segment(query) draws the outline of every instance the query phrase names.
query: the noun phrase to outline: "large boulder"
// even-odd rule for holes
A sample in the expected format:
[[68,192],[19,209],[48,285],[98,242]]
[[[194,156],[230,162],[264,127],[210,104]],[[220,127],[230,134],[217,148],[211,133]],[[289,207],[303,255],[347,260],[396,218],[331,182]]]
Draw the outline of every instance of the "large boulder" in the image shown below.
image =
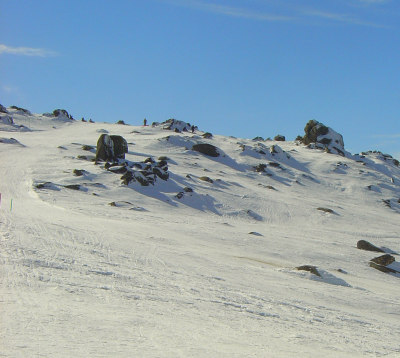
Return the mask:
[[278,141],[284,141],[286,140],[285,137],[286,136],[280,135],[279,134],[273,138],[275,139],[273,140]]
[[12,117],[8,115],[4,115],[6,116],[1,116],[0,118],[0,122],[6,124],[10,124],[10,125],[14,123]]
[[344,142],[342,135],[338,133],[331,128],[315,120],[310,120],[306,125],[304,129],[305,135],[301,138],[303,143],[312,147],[315,148],[325,149],[326,152],[340,155],[345,156]]
[[109,161],[114,162],[116,158],[115,159],[114,150],[114,145],[113,141],[110,136],[106,134],[102,134],[99,138],[97,142],[97,147],[95,159],[97,161]]
[[71,117],[67,111],[63,109],[55,109],[53,112],[53,116],[55,117],[64,116],[68,118],[70,118]]
[[118,159],[125,159],[125,155],[128,151],[128,145],[126,140],[121,136],[117,135],[113,135],[109,136],[108,134],[102,134],[99,138],[97,143],[97,147],[95,161],[103,161],[118,162]]
[[195,151],[197,151],[205,155],[213,157],[217,157],[221,155],[220,154],[217,147],[214,146],[210,144],[204,143],[199,143],[201,144],[197,144],[193,145],[192,149]]
[[110,137],[113,143],[114,147],[114,154],[117,159],[125,159],[125,153],[128,153],[128,146],[127,142],[122,136],[116,135],[111,135]]
[[0,113],[8,113],[7,109],[2,105],[0,103]]

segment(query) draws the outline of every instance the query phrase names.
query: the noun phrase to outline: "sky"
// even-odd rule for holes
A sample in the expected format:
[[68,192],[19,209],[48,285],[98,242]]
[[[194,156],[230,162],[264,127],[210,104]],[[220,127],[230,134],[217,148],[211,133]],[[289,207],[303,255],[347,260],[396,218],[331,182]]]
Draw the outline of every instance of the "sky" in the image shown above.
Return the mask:
[[0,103],[6,107],[14,105],[28,109],[35,113],[51,112],[57,108],[65,109],[76,118],[92,119],[97,122],[115,122],[122,119],[128,124],[141,125],[145,117],[149,123],[175,118],[197,125],[200,129],[211,133],[244,138],[285,136],[288,141],[304,133],[304,126],[311,119],[315,119],[344,135],[345,149],[353,153],[370,150],[379,150],[400,159],[400,4],[398,0],[122,0],[56,0],[0,0]]

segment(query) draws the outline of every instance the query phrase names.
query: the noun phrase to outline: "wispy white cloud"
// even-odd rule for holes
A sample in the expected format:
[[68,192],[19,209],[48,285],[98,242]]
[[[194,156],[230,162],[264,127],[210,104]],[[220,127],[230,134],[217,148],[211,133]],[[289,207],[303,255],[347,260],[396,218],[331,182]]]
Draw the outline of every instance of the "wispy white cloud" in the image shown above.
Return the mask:
[[290,16],[274,14],[271,13],[255,11],[244,8],[221,5],[214,3],[208,3],[200,1],[194,0],[188,0],[184,1],[176,0],[167,0],[167,2],[171,4],[185,7],[209,12],[233,17],[244,18],[266,21],[287,21],[294,20],[294,18]]
[[[344,23],[356,25],[379,27],[385,27],[369,21],[366,21],[354,14],[344,13],[340,13],[314,8],[306,7],[302,5],[279,2],[268,3],[273,4],[272,11],[265,11],[261,9],[255,10],[250,8],[251,3],[247,6],[238,7],[222,5],[216,0],[209,1],[197,0],[160,0],[170,4],[227,16],[273,22],[282,22],[313,23],[312,19],[317,19],[329,21],[329,23]],[[352,0],[362,4],[382,4],[391,0]],[[266,5],[267,3],[258,1],[259,5]]]
[[303,10],[303,13],[307,16],[312,17],[316,17],[322,19],[326,19],[331,20],[337,22],[346,23],[355,25],[359,25],[377,27],[385,27],[382,25],[376,24],[372,22],[366,21],[356,17],[349,14],[344,14],[314,10]]
[[13,86],[3,85],[2,88],[3,92],[8,94],[13,93],[14,93],[18,92],[18,88]]
[[44,49],[37,48],[21,47],[13,47],[1,44],[0,45],[0,55],[3,54],[8,54],[26,56],[47,57],[52,56],[56,56],[59,54],[56,52]]

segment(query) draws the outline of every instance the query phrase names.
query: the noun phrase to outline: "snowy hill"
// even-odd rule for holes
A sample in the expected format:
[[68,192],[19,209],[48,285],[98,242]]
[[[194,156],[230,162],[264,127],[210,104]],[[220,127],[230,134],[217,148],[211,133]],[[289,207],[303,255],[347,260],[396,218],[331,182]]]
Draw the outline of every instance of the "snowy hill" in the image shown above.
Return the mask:
[[[189,123],[171,120],[144,127],[116,124],[73,121],[67,113],[37,115],[17,108],[0,112],[1,190],[0,232],[1,286],[1,352],[6,357],[284,357],[322,357],[400,356],[400,273],[400,256],[400,171],[399,162],[386,154],[375,152],[352,154],[344,150],[343,138],[331,128],[315,123],[314,143],[226,137],[197,129],[192,133]],[[125,158],[114,164],[95,160],[98,138],[102,135],[124,137],[128,146]],[[356,244],[363,239],[380,248],[382,252],[359,250]],[[371,260],[386,253],[396,260],[387,264],[371,264]]]

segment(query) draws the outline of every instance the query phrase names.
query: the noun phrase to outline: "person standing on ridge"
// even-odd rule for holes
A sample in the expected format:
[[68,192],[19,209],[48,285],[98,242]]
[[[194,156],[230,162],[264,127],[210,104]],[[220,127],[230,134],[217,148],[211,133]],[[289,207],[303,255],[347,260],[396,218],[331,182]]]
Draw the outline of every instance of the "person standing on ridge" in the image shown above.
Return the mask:
[[143,124],[143,126],[147,126],[147,121],[148,120],[144,119]]

